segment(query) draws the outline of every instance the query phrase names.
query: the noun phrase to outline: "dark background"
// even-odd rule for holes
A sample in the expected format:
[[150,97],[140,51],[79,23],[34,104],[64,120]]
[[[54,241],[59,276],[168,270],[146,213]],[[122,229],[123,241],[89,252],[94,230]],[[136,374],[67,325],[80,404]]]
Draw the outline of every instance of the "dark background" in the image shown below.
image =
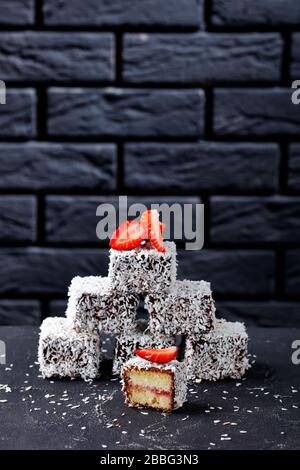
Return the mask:
[[164,196],[163,200],[178,202],[203,201],[205,205],[205,250],[194,252],[179,251],[180,277],[211,280],[220,315],[262,325],[279,326],[300,325],[300,238],[300,107],[291,104],[291,82],[300,78],[300,2],[295,0],[48,0],[0,0],[0,79],[5,80],[8,88],[6,105],[0,105],[0,324],[37,324],[48,314],[63,314],[68,284],[74,275],[106,274],[108,261],[107,250],[96,238],[96,206],[104,201],[113,201],[118,194],[132,195],[132,201],[152,201],[153,196]]

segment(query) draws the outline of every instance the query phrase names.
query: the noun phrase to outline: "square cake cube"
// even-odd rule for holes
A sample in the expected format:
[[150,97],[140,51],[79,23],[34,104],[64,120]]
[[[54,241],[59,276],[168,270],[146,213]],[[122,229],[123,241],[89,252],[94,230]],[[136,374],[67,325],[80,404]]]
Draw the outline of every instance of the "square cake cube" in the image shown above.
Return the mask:
[[139,348],[143,349],[148,348],[164,348],[176,345],[176,337],[158,336],[153,336],[147,329],[147,321],[138,320],[136,328],[131,332],[125,332],[117,337],[116,340],[115,350],[113,364],[113,374],[120,374],[121,368],[124,363],[135,356],[134,351]]
[[136,325],[136,313],[139,302],[139,296],[129,293],[120,292],[113,288],[108,277],[94,276],[80,277],[78,276],[73,279],[69,288],[69,300],[66,314],[68,319],[72,322],[77,331],[98,332],[110,334],[119,334],[125,331],[132,331]]
[[186,399],[187,387],[187,376],[185,364],[176,360],[163,364],[148,361],[137,357],[129,360],[123,365],[121,373],[122,381],[122,389],[125,396],[126,403],[133,407],[142,408],[149,408],[164,412],[169,412],[182,406]]
[[159,292],[164,291],[170,287],[176,278],[177,265],[176,260],[176,246],[174,242],[164,242],[166,252],[159,252],[149,244],[130,250],[119,251],[112,249],[110,251],[109,277],[114,287],[121,291],[130,292],[141,294],[154,291]]
[[185,357],[184,362],[186,363],[189,377],[195,379],[209,380],[213,381],[227,378],[240,379],[249,367],[249,363],[247,355],[248,341],[248,336],[244,324],[237,322],[228,322],[222,319],[215,322],[215,328],[208,333],[197,340],[190,338],[186,339]]
[[100,359],[100,342],[99,335],[94,335],[83,333],[76,333],[68,319],[59,317],[49,317],[44,320],[41,326],[39,341],[38,357],[41,373],[44,378],[57,377],[68,377],[72,378],[79,377],[88,380],[96,378],[98,374]]
[[151,292],[145,299],[145,307],[149,313],[149,328],[152,334],[157,335],[165,334],[168,335],[175,335],[180,334],[198,338],[198,336],[208,332],[213,326],[215,315],[215,309],[209,282],[202,281],[181,281],[177,280],[167,293],[159,293]]

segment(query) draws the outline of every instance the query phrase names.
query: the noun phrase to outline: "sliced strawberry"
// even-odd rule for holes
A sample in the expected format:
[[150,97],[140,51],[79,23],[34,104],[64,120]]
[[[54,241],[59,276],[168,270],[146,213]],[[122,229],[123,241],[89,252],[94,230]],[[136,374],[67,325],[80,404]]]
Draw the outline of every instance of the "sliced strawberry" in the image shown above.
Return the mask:
[[160,228],[160,224],[158,216],[158,212],[155,210],[148,210],[144,212],[143,212],[140,218],[140,223],[142,227],[144,227],[145,231],[145,235],[149,240],[150,238],[150,234],[152,227],[152,226],[156,225]]
[[167,363],[176,358],[178,351],[178,347],[174,346],[175,347],[171,347],[160,349],[139,349],[135,350],[135,354],[140,357],[146,360],[153,362],[163,363]]
[[163,242],[162,232],[162,228],[164,228],[163,224],[160,225],[158,212],[155,210],[147,210],[141,215],[140,222],[141,226],[145,228],[145,235],[150,241],[155,248],[160,252],[165,252],[165,248]]
[[121,224],[114,233],[110,241],[110,247],[116,250],[130,250],[140,245],[145,238],[144,233],[144,228],[140,226],[139,222],[135,220],[131,221],[126,221]]

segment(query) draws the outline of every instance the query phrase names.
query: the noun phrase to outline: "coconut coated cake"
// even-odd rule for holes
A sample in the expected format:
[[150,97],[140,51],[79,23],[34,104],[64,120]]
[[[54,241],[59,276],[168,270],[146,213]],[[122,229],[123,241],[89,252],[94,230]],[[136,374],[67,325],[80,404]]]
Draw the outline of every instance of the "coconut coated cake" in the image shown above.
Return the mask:
[[237,322],[228,322],[222,319],[216,321],[214,329],[207,334],[198,339],[186,338],[185,361],[188,371],[189,378],[208,380],[214,380],[229,378],[240,379],[249,367],[249,363],[247,355],[248,341],[248,336],[244,324]]
[[69,377],[71,378],[80,377],[86,380],[97,378],[100,362],[100,339],[98,335],[83,333],[77,333],[73,328],[69,320],[65,318],[57,317],[49,317],[44,320],[40,329],[38,356],[41,374],[44,378],[57,377]]
[[177,361],[176,359],[164,364],[153,362],[138,357],[129,360],[123,365],[121,374],[123,387],[122,388],[127,404],[134,407],[141,408],[145,407],[165,412],[169,412],[182,406],[186,399],[187,387],[187,374],[185,364]]

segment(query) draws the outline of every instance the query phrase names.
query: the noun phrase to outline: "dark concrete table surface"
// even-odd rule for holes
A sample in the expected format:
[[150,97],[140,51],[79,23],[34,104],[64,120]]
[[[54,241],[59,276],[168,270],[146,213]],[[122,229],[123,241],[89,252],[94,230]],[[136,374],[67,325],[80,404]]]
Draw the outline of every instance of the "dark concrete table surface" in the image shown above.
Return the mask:
[[255,362],[243,380],[212,383],[189,384],[188,402],[183,408],[169,415],[151,411],[130,409],[124,403],[118,379],[111,380],[109,375],[90,384],[77,380],[43,380],[39,375],[36,355],[38,336],[38,328],[22,327],[0,327],[0,340],[6,343],[6,365],[0,365],[0,449],[140,449],[144,450],[169,449],[300,449],[300,366],[292,363],[292,342],[300,338],[300,329],[249,329],[250,340],[250,351]]

